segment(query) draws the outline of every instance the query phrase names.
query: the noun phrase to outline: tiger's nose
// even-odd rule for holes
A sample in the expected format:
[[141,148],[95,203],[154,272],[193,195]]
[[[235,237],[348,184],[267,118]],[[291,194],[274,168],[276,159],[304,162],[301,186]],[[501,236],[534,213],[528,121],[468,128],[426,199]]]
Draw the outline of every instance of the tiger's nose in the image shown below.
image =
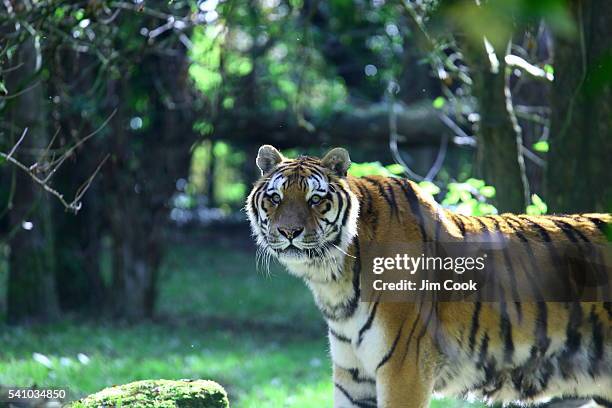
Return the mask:
[[304,230],[304,228],[302,227],[277,227],[279,233],[288,239],[291,240],[298,237]]

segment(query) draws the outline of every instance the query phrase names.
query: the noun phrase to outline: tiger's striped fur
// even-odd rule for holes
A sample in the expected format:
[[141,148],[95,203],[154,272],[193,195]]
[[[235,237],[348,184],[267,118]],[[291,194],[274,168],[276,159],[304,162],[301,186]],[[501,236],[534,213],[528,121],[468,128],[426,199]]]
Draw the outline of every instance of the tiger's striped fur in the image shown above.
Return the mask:
[[[433,393],[449,396],[475,396],[490,402],[532,402],[555,396],[597,397],[600,401],[612,401],[612,305],[608,302],[578,303],[443,302],[393,303],[360,301],[360,260],[363,249],[375,243],[437,241],[460,242],[467,237],[495,233],[528,246],[535,244],[547,245],[554,256],[547,262],[564,262],[563,253],[554,253],[559,244],[574,245],[590,242],[606,242],[602,230],[612,219],[609,214],[589,214],[554,216],[501,215],[478,217],[455,214],[442,208],[421,192],[413,182],[398,178],[366,177],[357,179],[345,174],[350,163],[346,150],[335,149],[322,159],[303,157],[293,160],[285,159],[272,146],[262,146],[257,161],[264,177],[256,183],[247,201],[246,208],[257,243],[309,286],[328,325],[335,388],[334,407],[361,407],[426,408]],[[508,265],[496,265],[496,273],[505,273]]]

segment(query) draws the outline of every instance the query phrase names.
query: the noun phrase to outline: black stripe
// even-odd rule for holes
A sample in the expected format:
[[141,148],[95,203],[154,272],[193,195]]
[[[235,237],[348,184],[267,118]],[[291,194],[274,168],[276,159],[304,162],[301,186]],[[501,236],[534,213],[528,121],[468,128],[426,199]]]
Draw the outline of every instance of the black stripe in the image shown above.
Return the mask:
[[593,401],[597,403],[597,404],[606,408],[612,408],[612,401],[597,396],[593,396],[595,397],[592,397]]
[[393,188],[391,184],[387,183],[385,186],[387,191],[389,192],[391,201],[392,201],[391,211],[399,220],[399,211],[397,202]]
[[359,408],[376,408],[376,403],[374,399],[370,398],[365,400],[361,400],[353,398],[344,387],[337,383],[335,383],[335,387],[339,389],[350,402],[350,403]]
[[609,318],[612,319],[612,302],[604,302],[603,305],[604,308],[607,312]]
[[603,359],[604,349],[604,342],[603,325],[595,311],[595,306],[593,306],[590,315],[590,319],[592,330],[592,347],[589,354],[590,360],[590,365],[589,372],[592,377],[599,373],[599,369],[600,363]]
[[[530,286],[534,292],[534,296],[538,302],[536,303],[537,311],[534,333],[536,340],[535,350],[544,355],[550,345],[551,341],[547,335],[548,325],[548,313],[546,303],[542,302],[543,298],[537,281],[528,268],[525,268],[525,272],[530,282]],[[515,233],[521,242],[523,242],[525,250],[530,258],[531,264],[534,271],[539,271],[538,264],[531,247],[530,243],[521,231],[521,224],[517,227],[511,224],[510,221],[519,222],[509,217],[502,217],[506,222],[506,223]]]
[[455,214],[453,214],[453,218],[458,227],[460,231],[462,236],[465,237],[466,230],[465,225],[463,221],[460,216],[461,215]]
[[530,241],[526,238],[522,232],[521,224],[519,223],[518,227],[510,223],[511,220],[514,224],[519,222],[507,216],[502,217],[508,227],[512,229],[515,234],[523,244],[525,250],[531,262],[531,269],[524,266],[526,276],[529,280],[531,289],[534,293],[535,300],[542,302],[543,298],[540,287],[539,282],[535,277],[534,273],[539,276],[540,272],[539,264],[533,252]]
[[387,363],[392,356],[396,348],[402,333],[403,326],[401,326],[393,342],[391,347],[387,352],[385,355],[378,364],[375,371],[376,371],[381,367]]
[[[563,261],[559,255],[549,234],[543,226],[523,216],[514,216],[520,221],[524,221],[536,229],[548,250],[553,266],[559,266],[560,272],[557,278],[561,280],[561,287],[565,290],[572,289],[567,287],[567,282],[569,282],[569,275],[570,271],[567,262]],[[574,297],[575,293],[571,292],[570,297]]]
[[536,346],[541,355],[544,355],[548,349],[551,343],[551,341],[547,334],[548,326],[548,315],[547,304],[543,302],[539,302],[536,304],[537,310],[537,315],[536,317],[535,328]]
[[582,241],[586,243],[590,243],[590,241],[579,229],[567,222],[566,221],[558,220],[557,223],[564,225],[567,229],[574,232]]
[[420,344],[425,335],[433,317],[436,316],[437,318],[437,313],[434,313],[434,311],[437,312],[437,308],[438,302],[433,302],[429,304],[430,306],[430,310],[426,319],[417,337],[416,351],[417,357],[417,364],[420,357]]
[[377,299],[374,304],[371,310],[367,320],[366,322],[361,328],[358,333],[357,347],[361,344],[363,340],[363,336],[371,327],[375,317],[379,302]]
[[351,339],[335,331],[329,327],[328,329],[330,334],[339,341],[345,343],[351,343]]
[[479,319],[482,307],[481,302],[476,302],[474,306],[474,310],[472,314],[471,325],[470,331],[468,339],[469,343],[470,353],[473,354],[475,348],[476,342],[476,336],[479,329],[480,324]]
[[[360,183],[357,183],[356,185],[360,193],[361,199],[365,201],[367,205],[366,206],[366,212],[369,214],[373,214],[372,197],[369,191],[369,190]],[[363,208],[363,205],[359,207]]]
[[361,377],[359,374],[359,370],[356,368],[350,368],[352,369],[347,369],[347,370],[351,375],[353,381],[357,383],[367,383],[374,384],[376,383],[374,379],[369,377]]
[[609,232],[608,230],[608,226],[609,224],[607,222],[595,217],[591,216],[584,216],[584,219],[585,218],[592,222],[605,237]]
[[487,332],[486,331],[482,337],[478,360],[476,364],[477,369],[482,369],[485,365],[488,359],[488,347],[490,338]]
[[507,302],[499,302],[500,312],[500,336],[504,343],[504,361],[511,364],[514,351],[514,347],[512,333],[512,324],[509,317],[507,310]]
[[352,269],[353,277],[353,288],[354,292],[353,297],[337,306],[331,307],[325,304],[319,309],[327,320],[337,321],[344,320],[351,317],[355,312],[358,306],[360,297],[360,272],[361,268],[359,246],[359,241],[356,239],[354,243],[355,252],[354,254],[355,258],[353,261]]
[[409,333],[406,343],[406,347],[403,354],[401,361],[401,364],[404,364],[404,362],[408,354],[413,336],[416,329],[418,323],[420,319],[421,311],[423,305],[423,301],[421,300],[419,304],[419,308],[416,314],[415,313],[415,318]]
[[483,235],[489,238],[486,242],[490,242],[490,239],[491,235],[489,229],[489,227],[477,216],[472,216],[471,219],[475,221],[482,227],[482,231],[481,231]]
[[420,206],[420,202],[414,190],[410,184],[408,180],[402,179],[392,178],[401,188],[415,218],[419,226],[423,241],[429,241],[428,236],[426,232],[424,221]]
[[336,192],[334,193],[338,199],[338,207],[339,207],[335,218],[332,222],[330,223],[336,225],[340,217],[341,211],[344,207],[345,206],[344,203],[342,194],[340,192]]
[[440,236],[442,227],[442,221],[439,217],[439,214],[436,214],[436,217],[434,218],[436,226],[435,224],[435,227],[434,240],[437,244],[440,240]]
[[583,315],[581,304],[577,302],[573,302],[569,305],[568,320],[566,328],[566,340],[564,349],[559,358],[559,367],[563,378],[567,378],[572,377],[574,368],[570,358],[580,349],[582,338],[579,328],[582,324]]
[[[552,242],[549,234],[544,227],[534,221],[527,218],[523,215],[524,216],[516,216],[520,221],[524,221],[528,223],[534,227],[538,232],[542,240],[546,242]],[[513,215],[508,215],[511,216]]]
[[391,209],[392,215],[397,209],[397,205],[395,201],[395,197],[393,195],[392,197],[388,196],[384,187],[379,181],[379,180],[369,177],[368,178],[367,176],[362,178],[364,179],[373,185],[378,188],[380,194],[385,200]]
[[345,317],[347,318],[353,315],[357,309],[360,297],[360,273],[361,269],[360,248],[359,240],[355,238],[354,245],[354,256],[352,269],[353,277],[352,281],[354,294],[346,307]]
[[[361,194],[361,200],[365,201],[366,205],[366,213],[371,217],[370,222],[372,231],[376,231],[377,229],[378,222],[376,213],[374,211],[372,199],[372,195],[366,186],[360,181],[357,186]],[[364,206],[360,204],[360,214],[361,216]]]
[[352,204],[350,198],[350,194],[346,191],[343,188],[342,190],[346,196],[346,206],[341,225],[346,227],[346,223],[352,207]]
[[567,223],[553,219],[550,219],[556,226],[562,230],[562,231],[572,243],[578,243],[578,241],[572,230],[568,225]]
[[519,322],[522,321],[523,314],[522,313],[522,307],[520,301],[520,296],[518,292],[517,286],[516,273],[512,264],[510,256],[507,245],[505,245],[506,237],[502,231],[501,226],[499,222],[496,218],[492,216],[488,216],[489,219],[491,219],[495,226],[496,230],[500,235],[504,242],[502,252],[507,269],[510,275],[511,283],[511,290],[517,315]]

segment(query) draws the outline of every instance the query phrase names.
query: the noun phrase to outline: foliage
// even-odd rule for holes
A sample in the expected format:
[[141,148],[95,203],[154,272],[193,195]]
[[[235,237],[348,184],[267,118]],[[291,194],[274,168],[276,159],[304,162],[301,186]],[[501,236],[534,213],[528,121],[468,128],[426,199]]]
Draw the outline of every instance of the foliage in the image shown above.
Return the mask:
[[[473,178],[469,178],[464,182],[450,182],[444,187],[445,193],[441,198],[440,196],[442,206],[464,215],[482,215],[497,214],[497,209],[487,201],[495,196],[495,188],[486,184],[483,180]],[[363,163],[352,163],[349,169],[349,174],[356,177],[361,177],[369,175],[377,175],[389,177],[394,177],[403,173],[403,169],[401,165],[395,164],[384,166],[379,162],[367,162]],[[422,181],[418,184],[422,192],[434,198],[443,192],[439,186],[430,181]]]
[[486,185],[484,181],[478,179],[471,178],[461,183],[449,183],[447,187],[448,191],[440,204],[446,207],[461,214],[468,215],[482,215],[497,214],[497,209],[487,201],[495,196],[495,187]]
[[206,196],[207,204],[217,206],[227,211],[241,207],[247,192],[247,186],[242,176],[241,170],[247,157],[244,152],[233,147],[225,141],[215,141],[206,140],[196,145],[193,150],[188,184],[185,189],[189,205],[180,207],[193,207],[198,196]]
[[545,202],[536,194],[532,194],[531,199],[531,204],[528,205],[526,209],[526,213],[530,215],[542,215],[547,213],[548,208]]
[[375,175],[387,177],[395,176],[404,172],[401,166],[397,164],[393,164],[385,166],[383,166],[380,162],[366,162],[360,163],[352,162],[350,167],[348,171],[348,174],[355,177],[362,177],[366,176]]

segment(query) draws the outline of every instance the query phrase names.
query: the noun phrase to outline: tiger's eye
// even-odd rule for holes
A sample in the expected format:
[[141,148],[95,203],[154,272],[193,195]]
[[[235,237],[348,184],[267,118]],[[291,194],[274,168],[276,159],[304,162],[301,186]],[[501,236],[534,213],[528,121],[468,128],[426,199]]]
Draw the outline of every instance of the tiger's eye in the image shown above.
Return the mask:
[[281,202],[281,198],[279,194],[275,193],[271,196],[272,203],[273,202],[275,204],[279,204]]
[[316,204],[320,203],[322,198],[318,195],[313,195],[310,199],[311,204]]

